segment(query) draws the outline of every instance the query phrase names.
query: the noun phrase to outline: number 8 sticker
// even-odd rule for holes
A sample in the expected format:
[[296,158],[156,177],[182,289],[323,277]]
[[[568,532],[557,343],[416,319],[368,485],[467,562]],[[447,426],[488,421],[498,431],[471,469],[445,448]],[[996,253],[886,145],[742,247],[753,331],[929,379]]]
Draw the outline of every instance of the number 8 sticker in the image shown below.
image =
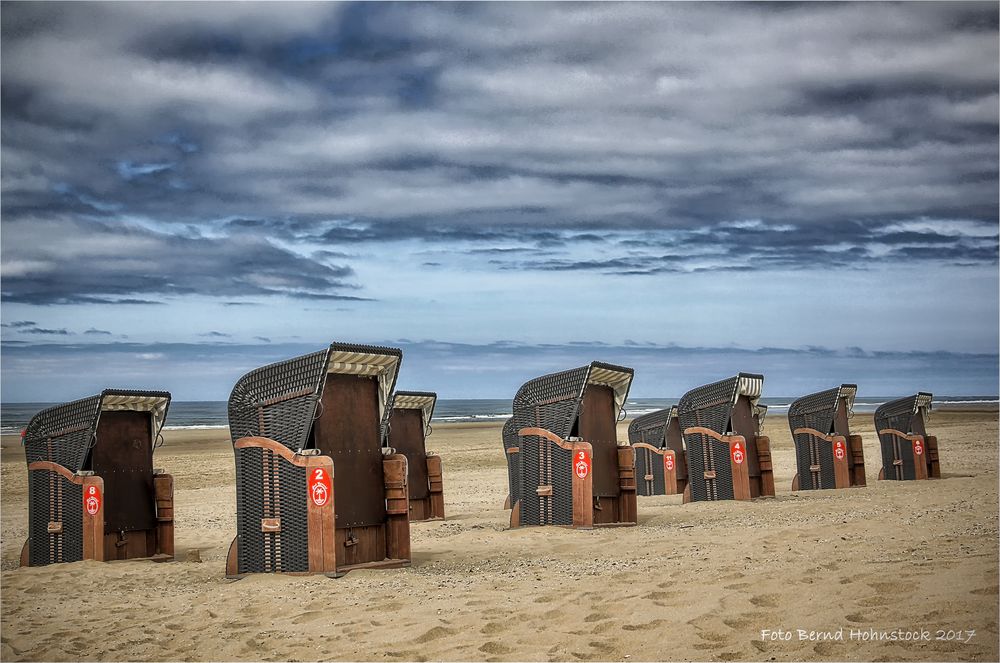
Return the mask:
[[91,485],[86,488],[84,499],[84,506],[87,513],[92,516],[96,515],[101,509],[102,498],[100,489],[95,485]]
[[328,503],[332,494],[332,483],[328,472],[321,468],[314,468],[310,473],[308,491],[313,504],[318,507],[322,507]]

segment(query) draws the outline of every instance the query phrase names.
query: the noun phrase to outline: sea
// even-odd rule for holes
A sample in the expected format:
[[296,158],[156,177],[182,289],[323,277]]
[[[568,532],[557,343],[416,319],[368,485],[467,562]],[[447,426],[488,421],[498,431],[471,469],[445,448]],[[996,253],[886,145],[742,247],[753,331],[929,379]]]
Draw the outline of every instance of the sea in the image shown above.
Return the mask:
[[[511,401],[507,399],[438,399],[431,422],[481,422],[502,421],[511,416]],[[204,429],[225,428],[227,424],[227,401],[173,401],[170,405],[165,429]],[[5,403],[0,406],[0,431],[4,434],[19,434],[36,413],[55,404],[51,403]],[[933,404],[934,408],[961,409],[984,408],[994,409],[998,407],[998,398],[985,396],[935,396]],[[650,399],[630,398],[626,401],[624,418],[632,418],[677,404],[678,398]],[[857,397],[854,407],[854,413],[873,413],[878,406],[894,397]],[[793,398],[765,397],[760,402],[767,405],[769,414],[787,412]]]

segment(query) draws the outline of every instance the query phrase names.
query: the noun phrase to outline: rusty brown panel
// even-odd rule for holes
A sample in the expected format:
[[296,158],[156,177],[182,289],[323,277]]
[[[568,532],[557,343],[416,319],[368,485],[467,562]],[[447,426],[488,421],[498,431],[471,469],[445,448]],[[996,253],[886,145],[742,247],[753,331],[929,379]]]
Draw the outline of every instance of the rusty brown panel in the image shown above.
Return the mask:
[[103,412],[100,417],[97,433],[97,440],[92,453],[92,470],[105,481],[105,533],[138,531],[156,528],[153,484],[151,415],[147,412],[123,411],[118,412]]
[[760,475],[759,465],[756,446],[754,440],[757,435],[757,422],[753,415],[753,408],[748,396],[739,396],[731,414],[730,420],[732,432],[737,435],[742,435],[746,441],[749,476],[756,477]]
[[323,392],[321,415],[314,424],[313,433],[315,446],[334,460],[334,494],[337,528],[384,524],[386,516],[381,444],[379,434],[380,423],[376,378],[351,375],[328,374]]
[[665,433],[666,447],[671,450],[675,451],[676,472],[678,481],[678,489],[683,491],[683,486],[680,482],[686,482],[687,478],[687,468],[686,453],[684,447],[683,438],[678,417],[673,417],[670,421]]
[[910,421],[910,430],[905,432],[925,436],[927,435],[923,418],[918,409],[918,413],[911,416]]
[[617,471],[617,443],[616,418],[614,412],[614,393],[611,388],[601,385],[587,385],[584,394],[579,417],[579,436],[585,441],[590,442],[593,448],[593,495],[599,497],[617,497],[619,493],[619,485]]
[[421,410],[415,409],[399,409],[392,412],[390,420],[389,446],[395,448],[397,452],[406,456],[408,465],[409,500],[428,498],[429,490],[423,422]]

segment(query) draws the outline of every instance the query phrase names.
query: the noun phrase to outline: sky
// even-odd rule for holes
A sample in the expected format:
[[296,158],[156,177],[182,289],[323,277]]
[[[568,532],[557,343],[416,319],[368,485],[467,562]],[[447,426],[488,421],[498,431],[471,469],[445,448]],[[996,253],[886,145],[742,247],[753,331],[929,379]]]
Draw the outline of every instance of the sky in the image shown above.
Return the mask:
[[391,345],[404,349],[400,388],[437,391],[444,398],[511,398],[521,383],[540,374],[601,360],[635,367],[635,397],[679,397],[687,389],[743,371],[765,373],[765,395],[794,396],[846,382],[859,383],[859,395],[902,395],[926,389],[944,395],[998,394],[998,162],[998,3],[494,3],[2,3],[0,193],[0,400],[65,401],[111,386],[170,389],[177,400],[225,400],[235,380],[250,369],[342,341]]

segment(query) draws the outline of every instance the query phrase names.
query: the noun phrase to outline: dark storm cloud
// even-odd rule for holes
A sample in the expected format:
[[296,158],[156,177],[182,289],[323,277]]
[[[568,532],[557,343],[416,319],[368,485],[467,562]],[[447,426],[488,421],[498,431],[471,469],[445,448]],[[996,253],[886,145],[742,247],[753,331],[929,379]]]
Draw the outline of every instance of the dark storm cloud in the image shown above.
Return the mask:
[[[346,298],[350,244],[412,239],[433,244],[527,242],[533,248],[601,247],[613,231],[654,230],[637,257],[617,249],[598,260],[569,254],[510,266],[633,274],[702,269],[696,260],[653,250],[656,245],[711,247],[738,269],[844,264],[848,256],[970,264],[996,263],[996,236],[943,233],[953,223],[995,224],[998,214],[998,49],[996,7],[992,4],[879,3],[729,4],[718,3],[446,4],[5,3],[2,7],[3,216],[6,225],[38,228],[3,236],[4,288],[8,302],[153,301],[160,296],[198,292],[220,296],[280,294],[319,299]],[[47,251],[43,218],[97,227],[108,245],[84,262]],[[146,238],[160,247],[136,257],[104,230],[127,219],[147,219],[159,233]],[[935,231],[875,233],[894,224],[924,219],[938,224]],[[262,236],[304,245],[302,255],[266,242]],[[760,219],[757,229],[724,228],[723,223]],[[194,251],[192,261],[163,258],[161,252]],[[152,259],[155,271],[127,266]]]
[[157,301],[133,297],[137,294],[168,296],[203,294],[218,296],[279,295],[294,297],[356,300],[361,298],[346,293],[355,288],[345,280],[354,275],[351,267],[320,264],[254,236],[236,236],[220,238],[187,237],[163,233],[138,226],[72,218],[40,218],[4,219],[4,272],[3,301],[39,304],[95,303],[149,304]]

